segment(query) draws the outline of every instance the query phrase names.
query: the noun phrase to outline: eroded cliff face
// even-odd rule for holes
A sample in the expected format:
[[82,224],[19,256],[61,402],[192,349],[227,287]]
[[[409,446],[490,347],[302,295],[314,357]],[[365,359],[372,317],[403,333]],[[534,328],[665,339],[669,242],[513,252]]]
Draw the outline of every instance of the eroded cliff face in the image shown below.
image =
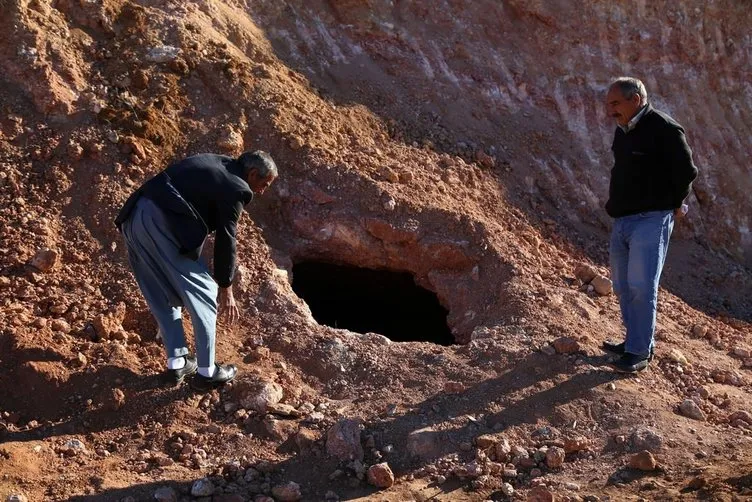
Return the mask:
[[338,102],[364,104],[388,121],[395,121],[407,140],[471,158],[479,149],[494,155],[505,169],[501,182],[520,199],[542,195],[574,222],[607,222],[602,210],[607,194],[614,124],[603,113],[604,90],[612,78],[622,75],[636,75],[646,83],[652,104],[676,118],[686,128],[700,173],[691,196],[691,229],[687,232],[750,263],[752,248],[750,226],[752,177],[748,160],[752,145],[749,116],[752,91],[749,77],[752,43],[747,28],[752,14],[742,1],[688,2],[563,2],[483,1],[395,2],[374,0],[359,2],[257,2],[250,9],[279,56]]

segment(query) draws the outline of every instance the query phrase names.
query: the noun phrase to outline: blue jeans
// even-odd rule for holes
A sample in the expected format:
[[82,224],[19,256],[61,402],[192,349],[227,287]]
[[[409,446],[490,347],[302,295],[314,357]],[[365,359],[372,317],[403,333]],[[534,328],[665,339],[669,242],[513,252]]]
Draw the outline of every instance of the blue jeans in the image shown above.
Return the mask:
[[642,356],[648,356],[653,346],[653,338],[656,321],[658,287],[660,277],[667,253],[670,237],[674,224],[673,210],[644,212],[615,219],[610,242],[610,262],[614,290],[619,298],[622,317],[627,332],[626,339],[625,352]]
[[141,197],[128,220],[123,223],[122,230],[127,246],[129,262],[142,293],[160,328],[168,357],[179,357],[188,354],[182,323],[182,306],[190,313],[194,334],[197,360],[199,367],[214,367],[218,286],[212,278],[203,259],[194,261],[180,254],[178,244],[168,227],[167,221],[161,210],[149,199]]

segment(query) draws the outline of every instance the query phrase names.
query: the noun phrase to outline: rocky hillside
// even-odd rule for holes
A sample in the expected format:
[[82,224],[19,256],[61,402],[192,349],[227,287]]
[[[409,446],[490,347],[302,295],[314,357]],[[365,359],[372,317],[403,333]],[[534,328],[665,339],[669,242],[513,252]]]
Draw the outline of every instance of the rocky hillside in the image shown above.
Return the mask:
[[[752,491],[752,401],[750,397],[752,282],[750,140],[751,11],[743,0],[704,2],[579,2],[468,1],[402,2],[372,0],[139,2],[17,0],[0,2],[0,254],[0,464],[0,496],[13,500],[306,500],[609,500],[740,499]],[[164,361],[155,326],[127,268],[123,246],[111,220],[130,192],[176,157],[207,151],[235,154],[252,148],[270,151],[280,167],[280,180],[242,217],[240,274],[234,289],[243,309],[239,326],[219,326],[219,358],[240,365],[240,380],[228,389],[203,395],[165,385],[160,376]],[[657,358],[640,378],[621,379],[609,370],[599,342],[622,336],[617,300],[608,293],[606,199],[613,125],[602,110],[608,81],[624,73],[644,78],[654,104],[684,124],[701,173],[689,198],[690,215],[676,228],[660,300]],[[443,307],[454,344],[443,346],[374,298],[348,307],[364,318],[393,317],[408,330],[389,337],[318,324],[318,314],[292,290],[297,270],[322,264],[407,273]],[[313,282],[335,281],[328,267]],[[389,281],[364,283],[373,292]]]

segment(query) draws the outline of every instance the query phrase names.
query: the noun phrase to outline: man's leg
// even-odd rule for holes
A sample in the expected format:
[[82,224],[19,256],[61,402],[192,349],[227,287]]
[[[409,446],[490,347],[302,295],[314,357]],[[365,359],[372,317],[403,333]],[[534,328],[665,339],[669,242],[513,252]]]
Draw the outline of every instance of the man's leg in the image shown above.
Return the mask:
[[201,274],[194,271],[181,277],[184,305],[190,314],[195,338],[196,352],[199,369],[202,374],[206,373],[206,369],[213,370],[215,363],[215,349],[216,327],[218,305],[217,301],[218,287],[206,268],[205,263],[201,259],[199,264],[203,265],[204,270]]
[[672,211],[656,211],[634,217],[632,230],[629,237],[630,251],[628,269],[628,286],[631,293],[628,316],[627,336],[625,352],[646,357],[651,353],[656,320],[658,286],[674,223]]
[[[168,358],[177,358],[189,354],[185,341],[180,308],[171,306],[167,297],[164,293],[163,288],[158,282],[140,255],[142,250],[137,241],[139,236],[132,234],[141,230],[138,224],[134,226],[130,219],[123,224],[123,232],[126,242],[129,262],[140,289],[159,327]],[[138,207],[133,212],[138,213]],[[135,213],[133,217],[139,217]]]
[[625,222],[621,219],[615,219],[610,241],[610,266],[614,292],[618,296],[624,327],[628,327],[629,311],[629,306],[631,299],[631,292],[628,286],[628,278],[629,246],[624,234],[625,226]]

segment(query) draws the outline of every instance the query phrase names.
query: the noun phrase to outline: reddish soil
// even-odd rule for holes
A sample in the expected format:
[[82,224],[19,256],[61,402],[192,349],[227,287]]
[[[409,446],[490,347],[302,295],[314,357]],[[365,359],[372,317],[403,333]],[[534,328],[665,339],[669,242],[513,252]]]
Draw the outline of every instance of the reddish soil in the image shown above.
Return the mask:
[[[130,1],[0,0],[0,275],[0,498],[23,494],[28,500],[153,500],[158,488],[163,500],[370,500],[748,500],[752,495],[752,273],[750,138],[750,10],[744,2],[584,2],[574,13],[569,2],[486,1],[394,2],[385,0],[137,2]],[[175,158],[206,151],[234,154],[251,149],[269,150],[280,165],[280,179],[242,218],[239,245],[241,272],[234,291],[243,309],[240,324],[219,328],[218,358],[238,364],[241,374],[231,387],[204,395],[163,382],[164,354],[152,319],[127,266],[123,244],[111,220],[129,193]],[[600,343],[623,336],[617,298],[591,290],[574,271],[585,263],[607,278],[608,219],[604,213],[612,129],[600,106],[608,80],[625,72],[644,77],[655,102],[686,126],[701,173],[689,201],[691,212],[676,228],[660,294],[656,360],[638,377],[623,378],[609,370]],[[390,341],[382,336],[319,325],[292,289],[292,264],[310,260],[411,273],[447,310],[456,345]],[[332,428],[347,418],[360,422],[360,437],[341,447],[364,451],[362,462],[338,459]],[[364,470],[386,461],[397,479],[389,489],[374,488]],[[261,381],[282,392],[281,403],[268,409],[252,404]],[[209,478],[215,491],[205,499],[190,493],[201,478]],[[648,471],[630,467],[632,456],[646,449],[640,460]],[[280,490],[288,481],[299,484],[300,496]]]

